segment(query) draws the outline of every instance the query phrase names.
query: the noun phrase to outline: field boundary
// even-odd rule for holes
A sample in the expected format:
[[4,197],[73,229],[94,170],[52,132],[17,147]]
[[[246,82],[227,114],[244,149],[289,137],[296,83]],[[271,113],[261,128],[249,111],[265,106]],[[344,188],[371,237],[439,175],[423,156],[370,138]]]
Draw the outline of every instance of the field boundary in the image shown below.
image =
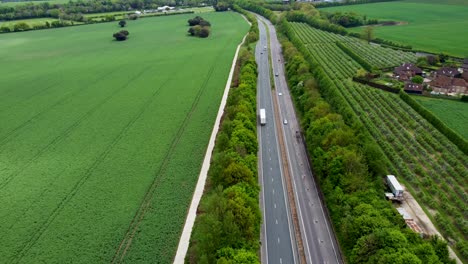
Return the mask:
[[224,113],[224,109],[226,104],[237,59],[239,51],[245,40],[247,35],[246,34],[237,48],[226,84],[224,92],[218,112],[209,142],[198,180],[187,216],[186,220],[179,242],[175,258],[173,263],[183,263],[188,249],[193,226],[195,222],[197,209],[203,194],[208,172],[210,166],[211,156],[214,148],[216,136],[218,132],[221,119]]

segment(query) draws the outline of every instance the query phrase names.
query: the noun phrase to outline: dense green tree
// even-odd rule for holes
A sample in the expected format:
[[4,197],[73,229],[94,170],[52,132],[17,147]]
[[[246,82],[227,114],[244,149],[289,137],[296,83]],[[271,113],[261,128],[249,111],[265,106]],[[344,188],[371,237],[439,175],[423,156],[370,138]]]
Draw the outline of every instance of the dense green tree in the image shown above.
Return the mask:
[[119,24],[121,27],[125,27],[126,23],[126,21],[125,20],[121,20],[120,19]]
[[253,174],[251,170],[245,165],[243,163],[239,163],[233,162],[223,171],[223,183],[221,183],[225,186],[231,186],[238,183],[242,182],[246,182],[250,184],[255,184],[255,179],[253,178]]
[[365,41],[369,42],[374,39],[374,28],[371,26],[367,26],[365,27],[364,28],[362,34],[361,34],[364,40],[367,40]]
[[11,31],[11,29],[10,28],[5,26],[1,26],[0,28],[0,32],[5,32],[6,33]]
[[14,25],[14,30],[15,32],[20,31],[26,31],[31,29],[29,25],[30,24],[28,24],[24,22],[19,22]]
[[113,34],[113,37],[118,41],[123,41],[127,39],[128,38],[129,32],[125,30],[120,30],[122,31]]
[[424,80],[424,78],[418,75],[417,75],[413,77],[412,76],[411,80],[413,83],[422,84]]

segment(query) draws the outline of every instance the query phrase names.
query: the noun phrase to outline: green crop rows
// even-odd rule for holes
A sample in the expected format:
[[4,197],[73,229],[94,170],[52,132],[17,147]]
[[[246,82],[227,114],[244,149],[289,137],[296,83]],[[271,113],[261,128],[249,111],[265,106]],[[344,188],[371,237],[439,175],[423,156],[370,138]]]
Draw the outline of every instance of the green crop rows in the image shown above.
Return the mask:
[[[468,157],[461,152],[456,146],[396,95],[353,82],[349,79],[351,72],[348,68],[342,67],[343,64],[355,65],[349,62],[350,58],[344,54],[341,49],[331,44],[323,45],[311,45],[311,36],[317,35],[317,30],[300,23],[291,23],[298,37],[306,43],[311,55],[324,69],[344,97],[386,154],[396,170],[389,173],[405,179],[416,198],[426,206],[436,212],[433,216],[438,226],[445,235],[457,242],[457,247],[463,255],[468,232],[468,224],[467,220],[468,208],[466,201],[468,200],[467,188],[468,184]],[[320,32],[322,43],[333,43],[337,36],[326,32]]]
[[[309,27],[305,24],[292,22],[299,35],[303,36],[304,44],[318,46],[317,49],[324,49],[324,47],[335,49],[335,42],[339,41],[347,46],[372,66],[376,68],[386,68],[399,65],[403,63],[416,61],[416,55],[413,53],[400,51],[382,47],[377,45],[368,45],[365,41],[355,38],[332,33]],[[339,57],[342,53],[335,52]],[[356,67],[351,66],[350,71]],[[328,55],[326,51],[324,55]],[[353,72],[351,76],[356,74]]]
[[131,34],[126,42],[113,41],[112,34],[120,29],[117,22],[0,35],[0,55],[2,59],[0,81],[0,226],[3,235],[0,244],[0,263],[110,263],[113,259],[130,263],[140,262],[171,263],[174,255],[224,89],[235,50],[249,26],[241,16],[234,12],[212,13],[202,14],[212,25],[212,34],[206,39],[187,37],[187,20],[194,15],[181,15],[129,21],[126,28]]

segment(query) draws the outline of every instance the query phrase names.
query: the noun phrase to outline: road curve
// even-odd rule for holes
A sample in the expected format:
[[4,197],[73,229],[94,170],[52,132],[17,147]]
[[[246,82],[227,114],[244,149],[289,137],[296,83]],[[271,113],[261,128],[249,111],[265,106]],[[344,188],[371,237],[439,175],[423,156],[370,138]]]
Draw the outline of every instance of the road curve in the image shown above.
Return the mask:
[[302,239],[307,263],[343,263],[339,247],[328,217],[326,209],[320,197],[318,187],[313,176],[308,159],[304,143],[301,136],[297,136],[296,131],[300,131],[300,127],[295,113],[294,106],[287,85],[280,43],[277,38],[276,31],[271,22],[260,16],[260,20],[266,24],[269,32],[270,48],[273,72],[274,74],[275,94],[278,98],[279,105],[279,109],[282,120],[286,120],[288,124],[283,124],[283,135],[285,143],[294,192]]

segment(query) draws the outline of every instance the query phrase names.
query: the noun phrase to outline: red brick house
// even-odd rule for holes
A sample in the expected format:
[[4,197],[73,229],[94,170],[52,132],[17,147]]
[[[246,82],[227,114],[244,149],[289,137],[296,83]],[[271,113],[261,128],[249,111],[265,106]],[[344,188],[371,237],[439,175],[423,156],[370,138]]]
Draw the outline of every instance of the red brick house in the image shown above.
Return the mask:
[[406,81],[417,75],[422,75],[422,70],[414,64],[410,63],[406,63],[394,68],[393,76],[397,79],[401,81]]
[[465,94],[468,92],[467,89],[468,84],[467,83],[464,79],[458,78],[449,77],[444,75],[438,75],[430,82],[430,86],[434,92],[442,93],[447,94],[452,93],[461,94]]

